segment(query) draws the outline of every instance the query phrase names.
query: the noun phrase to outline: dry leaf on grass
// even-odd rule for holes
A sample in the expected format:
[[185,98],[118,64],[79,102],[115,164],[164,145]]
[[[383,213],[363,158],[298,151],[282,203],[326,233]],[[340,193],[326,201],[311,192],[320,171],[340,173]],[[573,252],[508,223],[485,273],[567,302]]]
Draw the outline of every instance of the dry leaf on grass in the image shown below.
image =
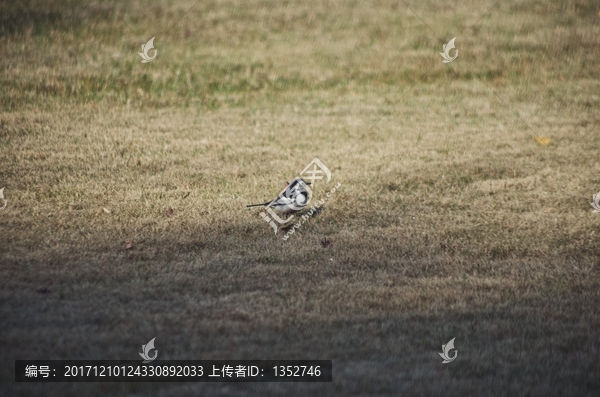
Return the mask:
[[112,212],[110,210],[104,207],[104,208],[101,209],[106,213],[109,214]]
[[133,248],[133,242],[130,241],[126,243],[125,251],[126,250],[132,250]]
[[173,215],[173,209],[170,207],[169,207],[166,212],[167,216],[170,217]]
[[552,144],[552,141],[547,137],[534,137],[534,138],[538,143],[542,145],[547,146]]

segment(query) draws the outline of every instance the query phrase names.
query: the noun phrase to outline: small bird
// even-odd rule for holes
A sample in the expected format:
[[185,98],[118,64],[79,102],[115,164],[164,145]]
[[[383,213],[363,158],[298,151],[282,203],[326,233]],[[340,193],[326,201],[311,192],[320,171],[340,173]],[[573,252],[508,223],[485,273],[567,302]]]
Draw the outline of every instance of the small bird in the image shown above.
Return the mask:
[[270,207],[283,214],[290,214],[298,212],[306,207],[308,194],[307,193],[306,187],[309,183],[300,178],[295,178],[277,198],[263,204],[248,205],[247,207]]

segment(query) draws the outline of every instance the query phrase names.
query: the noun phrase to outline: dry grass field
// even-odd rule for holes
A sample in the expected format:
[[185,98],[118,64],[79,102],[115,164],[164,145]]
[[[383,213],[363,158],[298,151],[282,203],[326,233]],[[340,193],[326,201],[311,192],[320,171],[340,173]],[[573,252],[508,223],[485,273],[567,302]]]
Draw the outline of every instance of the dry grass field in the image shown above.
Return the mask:
[[[592,195],[600,190],[600,5],[596,0],[322,1],[213,0],[65,1],[0,2],[0,181],[8,206],[0,212],[0,395],[15,396],[600,396],[600,214],[591,212]],[[312,384],[286,383],[57,383],[41,385],[14,382],[14,359],[138,359],[142,344],[155,337],[160,359],[333,359],[333,382]],[[338,182],[341,186],[313,217],[284,242],[249,205],[271,199],[317,156],[332,172],[332,181],[314,184],[314,202]],[[459,358],[444,365],[438,353],[454,337]],[[151,63],[141,63],[140,47],[153,37],[157,56]],[[456,36],[457,59],[442,64],[442,46]],[[549,137],[551,145],[540,145],[534,137]]]

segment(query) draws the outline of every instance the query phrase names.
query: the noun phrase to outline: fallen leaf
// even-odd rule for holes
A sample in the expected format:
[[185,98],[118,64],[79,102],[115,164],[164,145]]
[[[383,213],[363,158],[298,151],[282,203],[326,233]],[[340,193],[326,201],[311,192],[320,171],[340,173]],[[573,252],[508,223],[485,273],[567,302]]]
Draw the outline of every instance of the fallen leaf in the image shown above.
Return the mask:
[[103,210],[105,213],[109,214],[112,212],[110,210],[104,207]]
[[170,217],[173,215],[173,209],[170,207],[169,207],[166,212],[167,216]]
[[127,242],[126,245],[125,250],[132,250],[133,248],[133,242],[131,241]]
[[48,289],[44,287],[45,288],[40,288],[35,291],[42,294],[44,294],[52,292]]
[[553,207],[549,207],[551,208],[547,208],[543,211],[545,212],[549,212],[553,210]]
[[538,143],[542,145],[547,146],[552,144],[552,141],[547,137],[534,137],[534,138]]
[[326,248],[332,245],[332,244],[326,237],[322,240],[320,240],[321,245],[325,248]]

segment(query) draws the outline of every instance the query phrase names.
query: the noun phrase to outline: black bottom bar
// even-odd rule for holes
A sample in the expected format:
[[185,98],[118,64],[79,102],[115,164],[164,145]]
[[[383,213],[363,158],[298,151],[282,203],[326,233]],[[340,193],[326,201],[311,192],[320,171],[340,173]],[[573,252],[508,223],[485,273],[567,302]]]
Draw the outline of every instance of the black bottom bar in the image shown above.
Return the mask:
[[332,382],[332,360],[158,360],[148,363],[130,360],[15,360],[15,382],[22,382]]

